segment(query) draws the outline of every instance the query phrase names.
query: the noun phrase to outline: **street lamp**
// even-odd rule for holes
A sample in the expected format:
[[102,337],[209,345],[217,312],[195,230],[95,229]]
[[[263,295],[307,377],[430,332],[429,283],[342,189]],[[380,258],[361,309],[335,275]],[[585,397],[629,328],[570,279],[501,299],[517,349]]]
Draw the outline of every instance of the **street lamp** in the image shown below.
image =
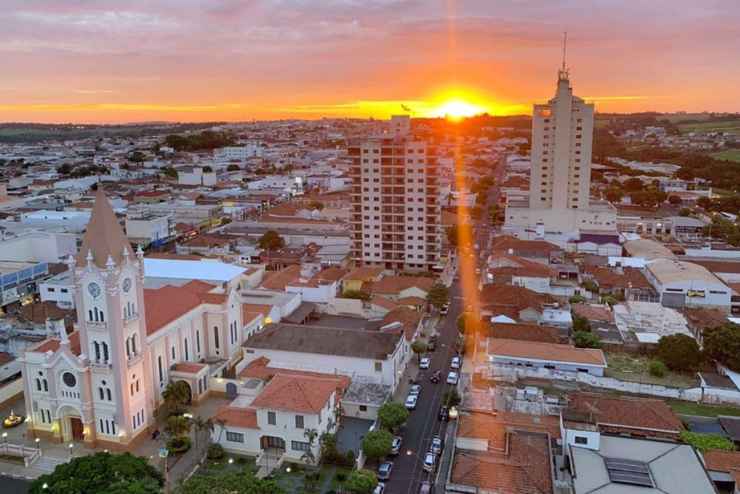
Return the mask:
[[68,446],[70,455],[70,459],[72,459],[73,455],[73,453],[74,443],[70,443]]
[[233,458],[229,458],[228,461],[229,464],[233,464],[234,463],[234,459]]
[[42,486],[42,489],[46,490],[47,488],[48,490],[49,485],[48,487],[48,483],[44,483]]

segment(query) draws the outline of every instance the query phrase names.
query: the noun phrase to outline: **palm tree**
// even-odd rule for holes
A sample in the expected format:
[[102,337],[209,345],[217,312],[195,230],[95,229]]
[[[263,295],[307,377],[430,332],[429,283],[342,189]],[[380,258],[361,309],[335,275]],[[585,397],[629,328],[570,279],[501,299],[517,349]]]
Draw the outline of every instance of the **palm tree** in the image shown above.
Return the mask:
[[313,449],[314,444],[318,436],[318,433],[316,429],[308,429],[304,431],[304,436],[307,440],[309,447],[307,451],[305,451],[301,457],[301,460],[312,466],[316,463],[316,458]]
[[197,415],[193,420],[193,424],[196,432],[195,437],[196,449],[198,449],[199,437],[202,433],[207,431],[209,438],[214,429],[214,423],[211,418],[205,419]]
[[226,422],[222,419],[217,419],[216,418],[215,423],[219,428],[219,434],[216,442],[219,443],[222,435],[225,428]]

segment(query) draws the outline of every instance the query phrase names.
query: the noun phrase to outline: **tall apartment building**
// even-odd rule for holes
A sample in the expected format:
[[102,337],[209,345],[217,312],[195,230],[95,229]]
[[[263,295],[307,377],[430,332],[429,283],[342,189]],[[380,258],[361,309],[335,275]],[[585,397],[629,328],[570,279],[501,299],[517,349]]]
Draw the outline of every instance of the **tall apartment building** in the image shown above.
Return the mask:
[[594,105],[586,103],[581,98],[574,96],[566,70],[559,70],[556,96],[546,104],[534,105],[532,123],[530,208],[577,209],[585,209],[589,207],[590,174],[594,116]]
[[348,151],[352,162],[350,173],[353,183],[351,195],[352,202],[351,221],[353,238],[352,257],[356,265],[380,266],[390,269],[415,271],[432,270],[439,262],[441,239],[440,207],[438,203],[438,179],[435,149],[423,141],[416,140],[408,133],[397,132],[394,125],[389,135],[368,138],[350,144]]
[[544,104],[534,105],[532,123],[531,170],[529,200],[507,200],[506,219],[503,231],[523,239],[544,239],[562,245],[580,238],[582,232],[610,237],[616,234],[616,210],[609,202],[590,201],[590,183],[594,112],[594,106],[573,94],[567,69],[563,68],[559,71],[555,97]]

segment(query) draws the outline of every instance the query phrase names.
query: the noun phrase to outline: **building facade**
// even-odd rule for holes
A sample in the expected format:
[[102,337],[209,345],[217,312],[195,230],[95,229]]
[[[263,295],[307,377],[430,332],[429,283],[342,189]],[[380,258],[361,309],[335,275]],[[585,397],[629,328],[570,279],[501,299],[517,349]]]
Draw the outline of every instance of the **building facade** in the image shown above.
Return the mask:
[[352,163],[349,173],[353,181],[351,196],[352,207],[351,222],[353,235],[352,258],[356,265],[377,266],[399,270],[430,270],[439,264],[441,241],[440,207],[438,203],[438,174],[435,149],[423,141],[415,140],[409,135],[397,135],[393,137],[382,137],[365,139],[350,145],[348,150]]

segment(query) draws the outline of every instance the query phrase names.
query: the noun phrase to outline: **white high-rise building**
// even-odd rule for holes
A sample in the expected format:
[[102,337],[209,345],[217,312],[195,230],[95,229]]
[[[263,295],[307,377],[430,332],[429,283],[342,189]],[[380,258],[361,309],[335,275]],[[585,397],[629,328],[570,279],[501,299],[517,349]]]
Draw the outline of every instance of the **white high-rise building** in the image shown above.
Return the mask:
[[544,238],[560,244],[579,238],[581,232],[616,234],[616,209],[608,203],[590,201],[590,178],[594,115],[594,106],[573,94],[567,69],[563,67],[559,72],[555,97],[544,104],[534,105],[532,123],[531,168],[529,200],[509,200],[507,204],[504,231],[524,239]]

